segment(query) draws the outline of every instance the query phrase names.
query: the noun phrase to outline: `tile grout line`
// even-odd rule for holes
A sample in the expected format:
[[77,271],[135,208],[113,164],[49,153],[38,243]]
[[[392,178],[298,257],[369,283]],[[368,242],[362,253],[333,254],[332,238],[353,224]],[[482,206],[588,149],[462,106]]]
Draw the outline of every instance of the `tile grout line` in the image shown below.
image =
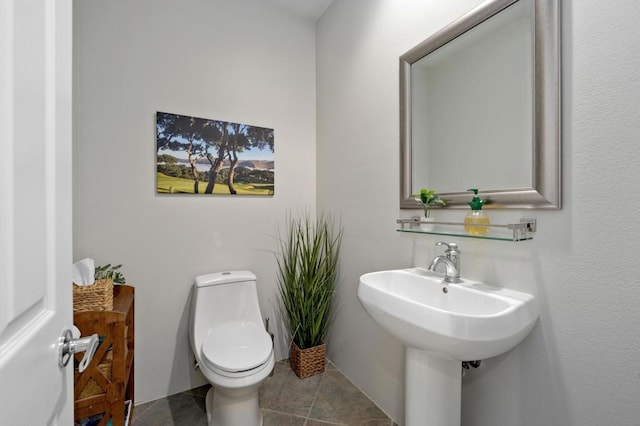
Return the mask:
[[317,397],[320,391],[320,389],[325,378],[326,370],[326,365],[328,360],[325,357],[325,368],[323,372],[322,371],[322,376],[319,383],[317,388],[313,399],[308,411],[305,422],[306,426],[309,420],[310,420],[310,416],[317,399]]
[[306,421],[307,417],[284,411],[280,411],[278,410],[261,408],[262,413],[267,412],[284,415],[289,417],[293,417],[303,419]]
[[345,379],[355,387],[358,391],[361,394],[366,398],[374,405],[386,416],[389,421],[389,425],[392,426],[397,426],[397,425],[391,416],[374,402],[372,398],[358,386],[349,379],[339,368],[334,365],[334,367],[341,375],[345,377]]
[[140,411],[140,409],[134,406],[133,409],[138,409],[138,414],[137,412],[135,418],[131,419],[131,423],[133,424],[133,422],[139,420],[148,414],[152,408],[156,405],[159,400],[160,399],[156,399],[158,400],[148,401],[152,403],[148,405],[144,410]]

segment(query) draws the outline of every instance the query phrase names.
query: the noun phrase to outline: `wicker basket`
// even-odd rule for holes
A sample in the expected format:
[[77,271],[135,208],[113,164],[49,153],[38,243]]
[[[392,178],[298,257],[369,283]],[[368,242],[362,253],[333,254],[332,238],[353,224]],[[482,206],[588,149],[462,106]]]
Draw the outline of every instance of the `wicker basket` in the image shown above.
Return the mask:
[[96,280],[94,284],[92,285],[83,286],[73,285],[73,306],[74,312],[95,311],[113,310],[113,281],[110,279],[105,279],[101,280]]
[[298,377],[302,379],[324,372],[325,368],[325,356],[326,346],[324,343],[314,347],[302,350],[292,341],[290,349],[290,363],[293,370]]

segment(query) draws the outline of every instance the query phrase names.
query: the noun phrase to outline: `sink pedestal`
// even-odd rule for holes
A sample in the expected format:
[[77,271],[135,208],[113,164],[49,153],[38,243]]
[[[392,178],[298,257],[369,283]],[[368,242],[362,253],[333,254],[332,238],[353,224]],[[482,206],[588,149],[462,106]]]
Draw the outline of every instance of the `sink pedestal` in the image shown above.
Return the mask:
[[406,359],[405,374],[406,378],[405,399],[405,426],[460,426],[461,418],[461,363],[452,359],[440,359],[423,350],[413,348],[406,346]]

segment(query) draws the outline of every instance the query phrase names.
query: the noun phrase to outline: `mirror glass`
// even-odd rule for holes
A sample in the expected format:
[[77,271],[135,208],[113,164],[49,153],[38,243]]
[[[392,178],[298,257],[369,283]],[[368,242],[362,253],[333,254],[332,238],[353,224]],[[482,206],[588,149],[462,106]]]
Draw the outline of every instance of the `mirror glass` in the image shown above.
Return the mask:
[[559,92],[557,26],[557,7],[552,0],[499,0],[485,3],[428,39],[401,57],[401,207],[416,208],[416,203],[411,196],[422,188],[435,189],[451,206],[466,205],[470,195],[464,191],[471,187],[480,188],[482,195],[492,200],[491,207],[560,208],[559,141]]

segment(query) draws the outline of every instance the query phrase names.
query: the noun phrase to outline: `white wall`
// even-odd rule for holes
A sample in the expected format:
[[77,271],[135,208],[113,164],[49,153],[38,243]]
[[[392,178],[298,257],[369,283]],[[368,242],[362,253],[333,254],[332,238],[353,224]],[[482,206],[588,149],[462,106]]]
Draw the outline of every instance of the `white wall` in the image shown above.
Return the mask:
[[[640,36],[640,6],[636,0],[620,0],[606,4],[565,0],[563,4],[563,174],[564,205],[561,211],[533,211],[489,212],[496,223],[533,214],[540,225],[534,241],[523,243],[483,242],[452,238],[463,249],[463,275],[498,285],[534,292],[540,301],[541,319],[531,335],[511,353],[485,361],[481,368],[466,375],[463,382],[463,426],[565,426],[636,425],[640,416],[640,308],[640,228],[637,186],[640,181],[640,46],[635,42]],[[341,310],[329,342],[329,356],[344,373],[398,421],[402,422],[404,350],[399,342],[373,323],[358,303],[356,292],[359,274],[369,271],[425,264],[435,255],[435,237],[401,235],[395,232],[395,219],[411,212],[399,211],[398,88],[398,56],[482,0],[440,1],[336,0],[318,23],[317,45],[318,165],[318,208],[341,209],[345,230],[340,295]],[[458,210],[439,213],[444,219],[461,219],[466,211]]]
[[[201,375],[192,371],[188,334],[189,293],[195,275],[226,269],[248,269],[256,272],[263,316],[274,318],[275,264],[273,254],[276,231],[289,209],[315,209],[315,25],[266,5],[262,0],[192,0],[186,3],[169,0],[84,0],[74,2],[74,258],[93,257],[97,263],[124,263],[123,272],[136,289],[136,402],[145,402],[205,383]],[[169,112],[275,128],[275,197],[247,197],[163,196],[155,194],[155,111]],[[278,358],[287,356],[279,349]]]

